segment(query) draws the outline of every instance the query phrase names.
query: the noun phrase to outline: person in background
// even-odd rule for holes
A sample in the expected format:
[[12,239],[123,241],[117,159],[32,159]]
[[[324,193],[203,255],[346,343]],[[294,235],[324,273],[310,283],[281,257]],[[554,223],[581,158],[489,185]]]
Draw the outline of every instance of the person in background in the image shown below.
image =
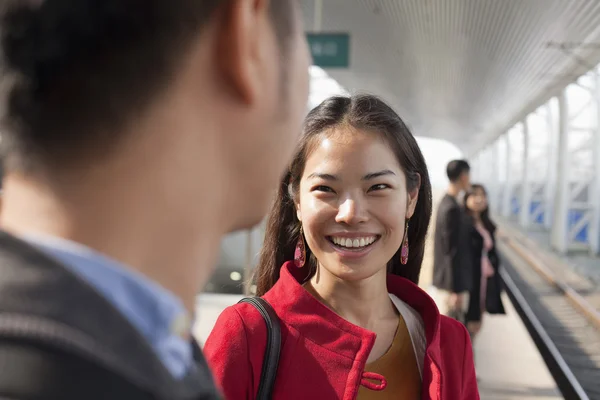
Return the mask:
[[463,200],[466,212],[465,221],[470,239],[467,256],[471,258],[471,264],[473,265],[472,282],[469,298],[468,308],[466,316],[467,326],[473,341],[481,329],[484,313],[495,314],[506,314],[501,299],[502,283],[499,273],[500,262],[495,245],[496,241],[495,236],[496,226],[489,216],[488,198],[484,186],[474,183],[466,193]]
[[[369,95],[331,97],[311,111],[305,119],[303,136],[288,172],[283,178],[268,220],[264,243],[256,273],[257,294],[269,302],[281,320],[281,351],[272,400],[316,399],[475,400],[479,398],[468,331],[462,324],[440,315],[434,301],[417,286],[432,209],[431,186],[425,161],[416,141],[399,116],[382,99]],[[217,380],[229,400],[254,399],[264,379],[261,374],[267,342],[267,329],[261,314],[249,304],[241,303],[223,310],[204,348]]]
[[250,227],[262,220],[270,204],[272,191],[292,155],[307,104],[309,56],[296,0],[182,0],[171,2],[160,0],[5,0],[0,7],[0,41],[2,149],[5,170],[0,242],[0,361],[4,367],[0,375],[0,397],[14,399],[220,399],[199,346],[192,340],[190,323],[197,294],[212,273],[223,234]]
[[463,222],[463,212],[458,200],[459,195],[470,187],[470,165],[464,160],[453,160],[447,166],[447,174],[449,181],[449,186],[446,194],[441,200],[438,208],[435,226],[434,241],[433,286],[438,289],[436,299],[442,313],[464,322],[464,312],[468,302],[466,298],[471,285],[471,268],[468,257],[463,256],[468,248],[468,238]]

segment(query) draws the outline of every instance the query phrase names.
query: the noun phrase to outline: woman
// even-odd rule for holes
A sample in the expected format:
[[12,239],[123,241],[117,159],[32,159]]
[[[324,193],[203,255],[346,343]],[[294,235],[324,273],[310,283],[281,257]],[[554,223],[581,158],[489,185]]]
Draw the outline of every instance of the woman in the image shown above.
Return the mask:
[[499,260],[495,246],[495,235],[496,227],[489,217],[487,194],[484,187],[475,183],[466,193],[463,200],[467,219],[466,224],[469,228],[470,244],[470,255],[473,267],[472,275],[473,279],[470,292],[468,309],[466,317],[468,329],[473,340],[481,329],[483,313],[487,311],[491,314],[506,314],[501,299],[501,280],[498,272],[499,266]]
[[[273,306],[282,323],[282,349],[273,396],[275,400],[312,399],[478,399],[470,339],[462,324],[440,315],[432,299],[417,286],[432,207],[431,187],[425,162],[416,141],[397,114],[381,100],[370,95],[349,97],[332,97],[311,111],[306,118],[299,148],[281,184],[269,219],[256,276],[257,292]],[[239,304],[224,310],[205,346],[205,352],[227,399],[254,399],[260,382],[263,357],[266,346],[266,326],[261,316],[251,305]]]

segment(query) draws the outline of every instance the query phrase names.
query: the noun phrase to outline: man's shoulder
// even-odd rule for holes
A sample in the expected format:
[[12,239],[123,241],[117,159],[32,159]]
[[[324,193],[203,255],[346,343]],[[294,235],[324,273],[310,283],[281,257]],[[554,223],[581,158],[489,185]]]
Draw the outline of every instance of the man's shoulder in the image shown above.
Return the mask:
[[37,342],[18,338],[8,339],[0,337],[0,361],[12,367],[0,374],[0,396],[11,395],[10,399],[38,398],[42,394],[44,398],[79,399],[83,398],[91,400],[118,397],[138,400],[153,399],[151,393],[140,388],[122,376],[102,366],[86,357],[76,354],[64,349],[41,342]]
[[456,210],[460,211],[460,207],[461,208],[456,199],[448,194],[444,195],[446,196],[443,196],[439,203],[438,210],[438,216],[442,216]]
[[[145,339],[126,318],[97,291],[56,260],[46,255],[27,243],[4,232],[0,232],[0,347],[12,343],[28,343],[26,347],[20,346],[20,351],[31,351],[52,371],[66,359],[68,368],[91,374],[81,377],[102,380],[96,371],[104,371],[126,383],[131,383],[141,393],[155,393],[174,393],[170,398],[217,398],[211,375],[201,357],[194,371],[194,378],[187,386],[174,379]],[[11,353],[0,351],[0,361],[6,365],[5,361]],[[33,366],[24,371],[39,371],[38,367]],[[42,376],[36,372],[33,376]]]
[[440,200],[439,203],[440,205],[444,205],[457,204],[457,203],[456,199],[452,196],[450,194],[446,193]]
[[15,400],[35,398],[58,398],[66,400],[100,400],[109,398],[135,400],[177,399],[216,400],[220,398],[209,373],[195,375],[189,389],[179,391],[166,388],[158,390],[142,385],[138,382],[82,354],[78,354],[67,349],[29,340],[9,339],[0,337],[0,362],[12,366],[0,375],[0,397]]

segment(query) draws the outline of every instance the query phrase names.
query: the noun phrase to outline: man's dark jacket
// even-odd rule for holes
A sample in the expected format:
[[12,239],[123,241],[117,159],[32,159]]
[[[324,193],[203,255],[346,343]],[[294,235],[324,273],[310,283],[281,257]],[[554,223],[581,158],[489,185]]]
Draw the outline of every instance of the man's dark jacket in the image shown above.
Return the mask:
[[465,224],[465,214],[455,198],[446,194],[440,202],[437,214],[434,239],[434,252],[433,285],[438,288],[455,293],[459,293],[470,289],[472,280],[472,267],[468,253],[470,249],[468,231]]
[[193,343],[196,362],[186,378],[180,381],[174,379],[142,335],[114,307],[89,285],[58,262],[26,243],[4,232],[0,232],[0,399],[15,400],[59,399],[72,400],[121,399],[210,400],[219,398],[206,363],[197,344]]

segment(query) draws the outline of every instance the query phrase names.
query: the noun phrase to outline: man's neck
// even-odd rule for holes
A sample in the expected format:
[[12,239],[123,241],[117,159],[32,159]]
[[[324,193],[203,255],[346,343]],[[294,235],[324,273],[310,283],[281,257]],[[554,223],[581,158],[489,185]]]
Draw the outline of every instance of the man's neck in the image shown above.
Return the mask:
[[456,184],[451,183],[449,186],[447,191],[448,195],[449,195],[455,198],[460,194],[461,190]]
[[[221,238],[224,233],[219,224],[217,202],[211,207],[210,198],[198,209],[198,213],[205,213],[194,218],[202,218],[204,224],[187,224],[184,216],[170,210],[166,203],[157,197],[144,199],[142,193],[152,193],[139,186],[131,185],[128,192],[104,185],[102,190],[87,190],[78,188],[77,193],[58,194],[23,178],[7,175],[4,184],[4,200],[1,222],[2,228],[19,236],[28,233],[37,233],[66,239],[84,245],[108,256],[148,277],[179,297],[189,311],[193,312],[196,295],[210,277],[217,259]],[[196,225],[202,225],[202,231],[194,230]]]

